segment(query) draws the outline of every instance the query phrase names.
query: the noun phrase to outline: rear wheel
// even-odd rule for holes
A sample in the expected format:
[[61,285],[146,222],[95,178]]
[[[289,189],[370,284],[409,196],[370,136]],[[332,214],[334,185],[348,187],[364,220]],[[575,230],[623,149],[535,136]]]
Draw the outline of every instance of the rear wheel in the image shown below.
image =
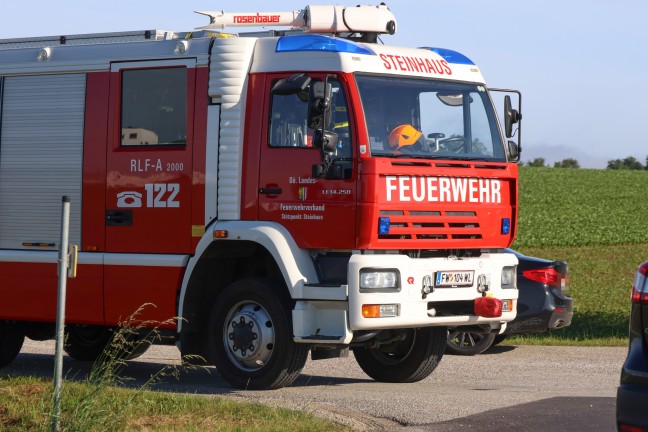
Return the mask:
[[482,353],[491,347],[496,336],[496,333],[480,333],[464,332],[459,329],[461,328],[451,328],[448,334],[446,349],[446,353],[457,355],[461,355],[470,356]]
[[14,360],[21,350],[24,340],[24,333],[20,325],[12,322],[0,321],[0,367],[6,366]]
[[109,348],[113,339],[114,332],[120,332],[119,328],[114,328],[101,326],[79,325],[68,325],[66,328],[66,334],[64,348],[65,352],[71,357],[80,361],[96,361],[104,352],[108,355],[124,360],[130,360],[138,357],[145,353],[151,344],[150,341],[145,340],[136,335],[132,335],[126,330],[125,340],[114,344]]
[[374,347],[359,347],[354,349],[354,357],[364,372],[375,380],[385,382],[404,383],[417,382],[429,376],[435,369],[443,356],[447,334],[447,327],[427,327],[415,329],[403,329],[404,339]]
[[268,279],[244,279],[233,283],[220,294],[215,303],[210,317],[209,336],[211,356],[221,376],[234,387],[250,389],[274,389],[290,385],[300,373],[305,363],[308,352],[308,346],[294,343],[292,333],[291,310],[287,299],[278,292]]

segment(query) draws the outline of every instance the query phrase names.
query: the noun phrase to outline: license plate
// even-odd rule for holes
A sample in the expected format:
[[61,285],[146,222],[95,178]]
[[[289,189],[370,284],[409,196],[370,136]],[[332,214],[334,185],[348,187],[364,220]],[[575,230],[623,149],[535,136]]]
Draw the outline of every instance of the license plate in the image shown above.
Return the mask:
[[473,285],[474,275],[474,271],[440,271],[436,273],[435,287],[467,287]]
[[502,300],[502,312],[509,312],[511,311],[512,301],[511,299],[504,299],[506,300]]

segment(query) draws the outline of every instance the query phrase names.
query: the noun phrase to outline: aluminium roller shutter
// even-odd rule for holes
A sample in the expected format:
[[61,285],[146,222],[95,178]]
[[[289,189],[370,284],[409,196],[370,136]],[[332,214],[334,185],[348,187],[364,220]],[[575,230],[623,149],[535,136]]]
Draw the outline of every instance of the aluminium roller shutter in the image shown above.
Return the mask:
[[67,74],[60,75],[18,76],[4,78],[0,111],[0,249],[32,249],[23,243],[34,242],[56,245],[38,249],[57,249],[60,239],[61,217],[61,199],[64,194],[71,197],[69,242],[80,245],[80,229],[85,89],[85,74]]

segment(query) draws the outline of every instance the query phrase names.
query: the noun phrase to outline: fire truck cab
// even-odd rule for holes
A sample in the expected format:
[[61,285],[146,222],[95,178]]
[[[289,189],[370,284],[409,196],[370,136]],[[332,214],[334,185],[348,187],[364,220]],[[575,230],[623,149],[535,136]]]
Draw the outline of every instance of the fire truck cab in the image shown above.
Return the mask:
[[[38,340],[52,338],[56,311],[56,271],[61,195],[72,197],[70,243],[79,245],[78,276],[67,283],[66,352],[75,359],[94,360],[105,347],[113,331],[138,311],[136,321],[174,339],[183,353],[203,356],[233,387],[276,388],[288,385],[298,376],[310,351],[313,359],[346,356],[351,349],[363,370],[376,380],[408,383],[428,377],[443,356],[448,326],[499,332],[516,315],[516,257],[504,251],[514,240],[517,216],[517,164],[520,144],[509,140],[521,116],[506,97],[502,128],[480,70],[467,56],[448,49],[394,47],[376,43],[378,35],[396,32],[396,20],[385,5],[356,7],[310,6],[296,12],[246,13],[200,12],[210,17],[210,24],[192,33],[155,31],[0,40],[0,367],[17,357],[25,336]],[[248,25],[287,26],[293,29],[244,34],[224,33],[224,28]],[[129,359],[142,354],[146,346],[128,353]]]

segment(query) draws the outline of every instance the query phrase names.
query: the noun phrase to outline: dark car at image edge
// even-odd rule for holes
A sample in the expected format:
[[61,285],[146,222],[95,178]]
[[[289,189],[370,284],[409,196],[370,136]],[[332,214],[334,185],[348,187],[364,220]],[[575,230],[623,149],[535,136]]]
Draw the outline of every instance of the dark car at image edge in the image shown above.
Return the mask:
[[622,368],[621,374],[620,385],[617,391],[616,410],[617,427],[619,431],[628,432],[635,432],[648,431],[648,296],[648,261],[640,265],[636,271],[633,283],[631,298],[631,306],[629,322],[629,346],[627,356]]
[[502,334],[491,333],[489,328],[477,329],[473,326],[466,328],[459,327],[450,329],[446,349],[446,354],[465,355],[473,355],[478,354],[499,343],[510,335],[536,333],[562,328],[570,325],[573,314],[573,300],[568,294],[568,264],[564,261],[554,261],[527,256],[511,249],[505,250],[515,255],[519,261],[517,269],[517,282],[519,293],[516,318],[508,324],[505,330]]

